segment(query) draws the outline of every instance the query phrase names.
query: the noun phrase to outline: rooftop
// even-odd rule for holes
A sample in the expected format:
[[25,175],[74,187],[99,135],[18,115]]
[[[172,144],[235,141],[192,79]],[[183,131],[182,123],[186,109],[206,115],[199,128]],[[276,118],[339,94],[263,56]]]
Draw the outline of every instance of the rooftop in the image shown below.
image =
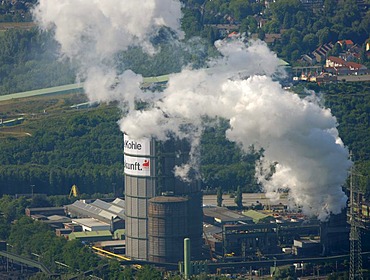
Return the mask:
[[213,217],[215,221],[221,223],[235,222],[239,221],[250,222],[253,220],[249,217],[247,217],[236,212],[230,210],[224,207],[204,207],[203,210],[204,215],[209,217]]
[[275,218],[273,217],[262,213],[254,210],[247,210],[249,211],[245,211],[241,212],[244,213],[242,214],[253,219],[253,222],[257,223],[262,220],[267,219],[275,220]]
[[112,236],[111,232],[108,230],[104,230],[100,231],[93,231],[77,232],[73,232],[70,234],[69,235],[69,239],[74,240],[72,239],[87,237],[103,237]]
[[78,224],[89,227],[100,226],[111,226],[107,223],[106,223],[99,221],[95,219],[89,218],[82,218],[78,219],[72,219],[72,223]]

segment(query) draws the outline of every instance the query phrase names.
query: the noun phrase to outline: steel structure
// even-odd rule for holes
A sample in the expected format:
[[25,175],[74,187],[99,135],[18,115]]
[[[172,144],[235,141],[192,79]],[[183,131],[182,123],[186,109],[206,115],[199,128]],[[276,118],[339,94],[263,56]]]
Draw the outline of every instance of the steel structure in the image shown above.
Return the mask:
[[354,184],[353,180],[354,176],[354,167],[352,167],[350,174],[350,223],[351,227],[350,232],[350,263],[349,280],[363,280],[362,263],[362,258],[361,254],[362,250],[361,245],[361,234],[360,223],[354,210],[356,203],[354,197],[354,193],[357,189],[357,184]]

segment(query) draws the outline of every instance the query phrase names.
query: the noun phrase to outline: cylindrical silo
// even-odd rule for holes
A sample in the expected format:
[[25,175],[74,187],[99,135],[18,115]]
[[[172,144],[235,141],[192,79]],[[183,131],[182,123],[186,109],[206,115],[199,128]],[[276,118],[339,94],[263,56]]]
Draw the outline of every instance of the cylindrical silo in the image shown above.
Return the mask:
[[179,261],[183,260],[183,255],[184,253],[182,248],[184,238],[188,236],[188,199],[183,197],[159,196],[149,200],[149,211],[148,215],[149,221],[148,225],[149,249],[149,261],[158,262],[176,263]]

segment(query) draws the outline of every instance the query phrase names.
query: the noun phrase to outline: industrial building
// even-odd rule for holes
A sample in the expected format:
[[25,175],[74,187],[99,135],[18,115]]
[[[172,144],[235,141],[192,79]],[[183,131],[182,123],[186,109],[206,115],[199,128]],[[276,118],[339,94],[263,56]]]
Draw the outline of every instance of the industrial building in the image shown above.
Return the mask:
[[[90,222],[91,225],[94,221],[106,224],[105,228],[113,232],[117,229],[125,229],[124,202],[120,198],[116,198],[115,200],[109,203],[101,200],[97,199],[91,203],[86,203],[85,201],[79,200],[75,201],[73,204],[65,206],[66,212],[70,217],[75,218],[90,218],[95,219]],[[90,231],[90,227],[80,223],[85,229]],[[73,221],[78,224],[79,219],[74,219]],[[87,221],[85,220],[79,220],[82,221]]]
[[43,207],[39,208],[26,208],[25,210],[25,214],[30,217],[31,217],[34,215],[42,215],[46,216],[55,215],[63,215],[65,214],[65,210],[64,207]]
[[[163,244],[166,248],[177,247],[178,242],[177,233],[172,231],[177,219],[181,219],[185,225],[183,236],[191,239],[191,256],[196,259],[201,256],[202,238],[202,195],[199,182],[195,179],[190,182],[186,182],[175,176],[174,172],[175,166],[180,166],[188,162],[190,147],[188,142],[184,140],[172,139],[165,141],[158,141],[154,139],[132,139],[124,133],[124,157],[125,191],[126,241],[126,255],[131,258],[145,260],[154,259],[162,261],[171,259],[173,263],[178,261],[179,255],[174,257],[174,252],[169,251],[163,252],[161,247]],[[162,222],[163,228],[155,230],[155,222]],[[183,251],[182,246],[178,247],[179,254]],[[166,198],[150,199],[166,195]],[[176,210],[183,209],[181,215]],[[172,216],[171,211],[177,212]],[[168,198],[172,196],[178,198]]]
[[104,230],[100,231],[87,231],[77,232],[73,232],[68,235],[68,239],[71,240],[79,240],[85,242],[90,242],[105,241],[112,240],[112,233],[108,230]]
[[81,218],[77,219],[72,219],[72,223],[79,225],[82,227],[82,231],[88,231],[90,232],[95,231],[101,231],[106,230],[110,231],[111,229],[111,225],[108,223],[102,222],[98,220],[90,218]]
[[251,218],[246,216],[230,210],[224,207],[208,206],[204,206],[203,209],[203,213],[204,217],[203,219],[205,223],[217,225],[221,226],[226,224],[230,224],[245,223],[252,224],[253,222]]
[[208,206],[203,208],[204,216],[204,236],[205,242],[210,251],[210,258],[231,258],[235,260],[253,260],[272,255],[279,256],[287,255],[301,257],[306,257],[318,255],[325,255],[342,254],[349,251],[348,241],[349,228],[346,222],[345,211],[341,214],[337,215],[331,215],[330,219],[326,222],[321,222],[316,219],[306,217],[299,213],[282,213],[250,210],[239,213],[232,211],[222,207],[210,207]]

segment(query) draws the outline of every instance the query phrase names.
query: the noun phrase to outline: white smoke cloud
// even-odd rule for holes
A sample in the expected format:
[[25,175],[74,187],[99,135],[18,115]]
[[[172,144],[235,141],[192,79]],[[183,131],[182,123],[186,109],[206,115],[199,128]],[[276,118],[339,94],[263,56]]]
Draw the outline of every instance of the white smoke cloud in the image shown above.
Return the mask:
[[[207,69],[193,70],[185,69],[180,73],[170,75],[168,86],[163,92],[156,93],[156,97],[150,100],[151,95],[143,94],[139,88],[142,77],[129,70],[118,76],[110,62],[117,51],[124,50],[133,45],[140,45],[150,52],[154,52],[149,39],[158,26],[163,25],[170,27],[179,33],[180,1],[168,0],[143,1],[139,6],[137,1],[103,0],[67,0],[53,1],[41,0],[35,14],[40,25],[45,28],[52,26],[55,30],[55,38],[60,43],[63,54],[81,64],[81,76],[86,79],[85,88],[91,100],[108,101],[117,100],[128,105],[127,115],[119,122],[121,129],[132,138],[154,137],[164,141],[170,132],[181,138],[192,139],[192,150],[195,155],[202,130],[202,118],[206,116],[212,118],[221,117],[230,121],[230,127],[226,135],[228,139],[237,143],[247,152],[250,146],[260,147],[265,150],[264,157],[256,171],[256,175],[262,184],[268,197],[275,198],[281,189],[288,189],[290,197],[294,204],[302,207],[304,213],[317,216],[324,221],[330,213],[338,214],[345,206],[347,198],[341,188],[345,182],[351,163],[348,159],[348,152],[338,135],[336,119],[332,115],[329,109],[322,108],[315,98],[302,99],[296,95],[283,89],[272,77],[281,74],[278,59],[263,42],[257,41],[246,44],[241,42],[216,42],[222,57],[212,61]],[[134,104],[136,99],[145,99],[149,104],[148,109],[141,111],[134,111]],[[184,176],[192,168],[188,165],[177,168],[177,175]],[[271,164],[275,165],[275,174],[266,179]],[[193,157],[190,164],[197,160]]]
[[[138,2],[133,0],[60,0],[56,1],[40,0],[33,12],[34,19],[43,30],[54,30],[56,40],[60,45],[62,55],[79,65],[79,75],[84,82],[85,89],[91,101],[113,100],[126,97],[127,92],[123,95],[123,90],[134,89],[129,85],[115,87],[129,81],[127,77],[132,76],[132,72],[119,76],[114,68],[113,56],[119,51],[125,50],[130,46],[140,46],[149,53],[156,53],[150,41],[151,36],[157,32],[160,27],[169,27],[181,38],[184,33],[180,30],[181,4],[176,0],[155,0]],[[134,83],[142,78],[134,77]],[[118,82],[114,79],[118,76]]]
[[42,28],[46,29],[55,28],[55,38],[61,45],[62,52],[70,57],[82,60],[87,59],[100,60],[109,56],[132,45],[150,46],[149,37],[158,27],[165,26],[172,28],[180,36],[184,35],[180,29],[181,5],[179,1],[171,0],[162,0],[142,1],[139,3],[133,0],[128,1],[112,0],[60,0],[56,1],[40,0],[38,5],[34,11],[34,15],[36,20]]
[[[171,76],[167,88],[162,94],[160,101],[156,102],[151,111],[135,112],[122,120],[121,126],[127,133],[142,137],[149,131],[137,129],[137,124],[146,124],[148,119],[155,122],[155,131],[150,133],[162,138],[168,130],[177,132],[180,124],[187,121],[200,128],[202,116],[221,117],[230,120],[230,127],[226,135],[229,140],[239,143],[246,153],[251,145],[265,149],[263,161],[256,171],[259,180],[262,184],[268,197],[277,198],[280,191],[288,189],[291,199],[296,206],[302,207],[302,211],[309,215],[315,215],[324,220],[331,213],[337,214],[345,207],[347,199],[341,188],[345,182],[351,163],[348,159],[348,152],[338,136],[337,122],[328,109],[322,108],[314,97],[302,99],[297,95],[285,90],[271,77],[276,73],[279,63],[275,55],[268,50],[267,46],[260,42],[253,43],[249,46],[241,45],[239,41],[222,47],[227,49],[222,59],[214,61],[211,68],[194,71],[186,70]],[[275,172],[268,181],[265,177],[272,164],[276,162]],[[242,69],[246,79],[236,78]],[[134,118],[136,123],[131,130]],[[261,174],[260,169],[267,171]]]

